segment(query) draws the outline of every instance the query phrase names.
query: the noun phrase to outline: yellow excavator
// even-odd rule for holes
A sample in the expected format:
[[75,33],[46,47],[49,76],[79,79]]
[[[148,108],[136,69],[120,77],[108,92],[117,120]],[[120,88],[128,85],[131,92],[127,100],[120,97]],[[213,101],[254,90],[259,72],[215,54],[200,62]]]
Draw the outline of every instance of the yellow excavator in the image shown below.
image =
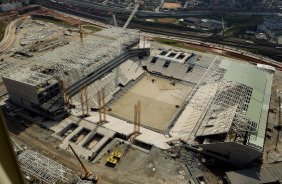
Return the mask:
[[75,156],[78,160],[82,167],[84,171],[84,173],[85,175],[80,178],[83,180],[90,181],[94,184],[98,182],[98,177],[96,175],[92,174],[92,172],[87,169],[87,168],[80,159],[76,153],[70,143],[69,146],[71,150],[74,154]]

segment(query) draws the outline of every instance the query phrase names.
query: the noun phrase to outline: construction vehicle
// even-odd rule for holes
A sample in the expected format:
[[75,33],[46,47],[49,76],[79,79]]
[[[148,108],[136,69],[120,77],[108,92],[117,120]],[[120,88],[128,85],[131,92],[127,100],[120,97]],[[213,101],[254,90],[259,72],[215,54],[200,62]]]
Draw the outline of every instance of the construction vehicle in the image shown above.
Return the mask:
[[92,173],[87,168],[80,159],[76,153],[70,143],[69,146],[71,150],[74,154],[75,156],[78,160],[82,167],[84,171],[85,175],[81,177],[82,180],[89,181],[93,183],[93,184],[97,183],[98,179],[98,177]]
[[105,163],[111,165],[115,166],[120,159],[122,155],[121,152],[115,150],[113,151],[112,152],[107,159],[107,163]]

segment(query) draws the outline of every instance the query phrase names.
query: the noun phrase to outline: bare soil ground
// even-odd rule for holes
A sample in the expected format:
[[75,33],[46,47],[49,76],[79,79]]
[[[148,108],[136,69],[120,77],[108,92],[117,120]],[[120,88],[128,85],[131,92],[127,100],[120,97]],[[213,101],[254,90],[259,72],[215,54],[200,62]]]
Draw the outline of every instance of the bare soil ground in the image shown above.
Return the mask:
[[[178,183],[187,183],[186,177],[187,171],[183,164],[170,159],[160,150],[155,148],[147,154],[135,148],[129,147],[126,152],[126,153],[115,168],[109,167],[105,165],[107,154],[94,164],[83,159],[82,161],[89,169],[93,173],[97,175],[99,179],[98,184],[140,184],[149,183],[160,184],[165,183],[169,184]],[[60,140],[52,136],[52,131],[43,128],[36,124],[26,122],[24,126],[20,121],[20,119],[7,117],[7,123],[11,138],[21,146],[25,146],[29,149],[40,153],[48,157],[69,168],[79,175],[84,172],[78,161],[71,152],[59,148]],[[126,145],[123,144],[118,147],[110,148],[111,149],[124,149]],[[107,149],[103,152],[107,153]]]
[[[103,168],[107,168],[112,171],[115,175],[119,175],[123,177],[130,175],[134,175],[145,179],[143,183],[145,183],[146,178],[150,179],[152,183],[164,183],[168,184],[179,183],[177,184],[187,183],[187,176],[188,172],[184,164],[169,158],[165,153],[158,149],[154,148],[148,153],[143,152],[127,144],[123,144],[119,142],[115,142],[109,149],[109,152],[105,152],[105,153],[95,164],[96,167]],[[107,159],[113,150],[121,151],[122,156],[115,166],[107,165]]]
[[177,22],[177,19],[173,18],[161,18],[156,20],[158,20],[158,22],[165,23],[172,23]]
[[[266,137],[264,153],[263,159],[263,163],[266,164],[268,163],[267,154],[269,152],[275,150],[275,146],[277,141],[277,137],[278,133],[274,126],[278,125],[278,102],[277,93],[276,93],[278,89],[282,90],[282,72],[277,70],[273,77],[273,81],[271,95],[270,108],[268,120],[268,124],[267,127],[272,131],[266,131],[266,133],[268,136]],[[280,136],[278,140],[276,153],[277,152],[282,155],[282,138],[281,133],[280,131]]]
[[[122,96],[113,103],[110,107],[112,110],[112,114],[116,115],[129,120],[130,121],[134,121],[134,106],[140,99],[141,103],[141,124],[160,130],[164,130],[167,125],[177,110],[177,106],[181,106],[185,97],[189,94],[193,87],[182,83],[177,83],[173,86],[170,80],[158,77],[153,77],[149,79],[144,75],[143,78],[139,81]],[[153,78],[155,81],[151,82]]]

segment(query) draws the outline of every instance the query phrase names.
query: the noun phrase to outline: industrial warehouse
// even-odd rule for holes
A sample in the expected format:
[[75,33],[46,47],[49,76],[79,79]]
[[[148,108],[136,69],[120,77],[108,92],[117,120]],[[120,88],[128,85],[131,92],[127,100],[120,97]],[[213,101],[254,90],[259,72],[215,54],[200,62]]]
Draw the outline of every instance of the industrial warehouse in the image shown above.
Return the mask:
[[[121,28],[114,26],[99,29],[92,25],[97,30],[86,28],[89,24],[67,27],[38,19],[28,17],[18,24],[12,49],[8,52],[3,51],[1,57],[1,77],[7,93],[1,96],[1,104],[8,121],[8,128],[18,130],[12,133],[13,140],[23,145],[31,139],[43,148],[29,147],[23,150],[18,144],[14,143],[20,167],[23,171],[25,179],[31,183],[35,181],[43,183],[89,183],[90,179],[96,182],[100,176],[113,178],[104,183],[118,181],[122,183],[135,182],[142,177],[146,178],[144,183],[215,183],[208,174],[204,164],[217,162],[240,168],[265,160],[266,140],[271,138],[269,124],[273,117],[268,113],[277,107],[271,107],[271,98],[277,98],[280,84],[276,79],[276,75],[281,76],[280,72],[273,67],[251,63],[217,54],[164,44],[157,41],[158,37],[133,29]],[[231,184],[240,171],[225,174]],[[117,176],[123,172],[129,179],[124,181]],[[82,164],[85,177],[80,177],[81,169],[77,164]],[[24,127],[16,129],[12,120]],[[24,141],[16,136],[25,136]],[[275,162],[281,157],[277,155]],[[271,181],[259,179],[255,181]]]

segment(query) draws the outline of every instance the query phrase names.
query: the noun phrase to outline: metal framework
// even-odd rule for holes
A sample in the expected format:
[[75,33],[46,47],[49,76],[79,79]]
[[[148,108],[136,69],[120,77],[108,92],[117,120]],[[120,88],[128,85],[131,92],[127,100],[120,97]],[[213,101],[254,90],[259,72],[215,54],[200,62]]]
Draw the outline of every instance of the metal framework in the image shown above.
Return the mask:
[[[243,137],[243,134],[257,131],[257,127],[256,123],[249,120],[246,114],[250,100],[252,92],[252,88],[245,85],[223,79],[223,77],[226,71],[225,69],[218,67],[221,62],[221,57],[217,56],[201,78],[188,97],[186,101],[188,103],[194,108],[202,112],[200,117],[197,122],[196,125],[187,140],[190,140],[191,136],[195,136],[197,134],[198,136],[205,135],[225,133],[229,132],[230,130],[235,131],[237,136]],[[211,127],[213,128],[206,128]]]
[[81,103],[82,116],[87,116],[89,112],[88,96],[87,95],[87,87],[84,88],[80,91]]
[[[242,131],[249,132],[257,131],[256,123],[249,120],[246,115],[252,92],[252,88],[245,85],[230,81],[222,80],[219,85],[217,91],[205,116],[201,126],[202,130],[197,132],[198,136],[200,134],[204,135],[221,133],[225,133],[229,131],[232,124],[232,128],[238,132]],[[211,125],[215,125],[213,129],[205,132],[204,126],[208,126]]]
[[137,101],[139,102],[134,106],[134,134],[138,134],[140,133],[140,129],[141,113],[141,101]]
[[79,177],[75,175],[73,171],[67,168],[53,160],[40,154],[39,153],[28,150],[27,150],[18,155],[18,160],[22,170],[27,174],[33,177],[34,177],[40,181],[40,183],[53,184],[65,184],[63,183],[70,184],[68,183],[77,184],[82,184],[84,183]]
[[105,123],[106,121],[106,113],[107,113],[105,101],[105,92],[104,88],[98,91],[98,97],[99,113],[99,124]]

